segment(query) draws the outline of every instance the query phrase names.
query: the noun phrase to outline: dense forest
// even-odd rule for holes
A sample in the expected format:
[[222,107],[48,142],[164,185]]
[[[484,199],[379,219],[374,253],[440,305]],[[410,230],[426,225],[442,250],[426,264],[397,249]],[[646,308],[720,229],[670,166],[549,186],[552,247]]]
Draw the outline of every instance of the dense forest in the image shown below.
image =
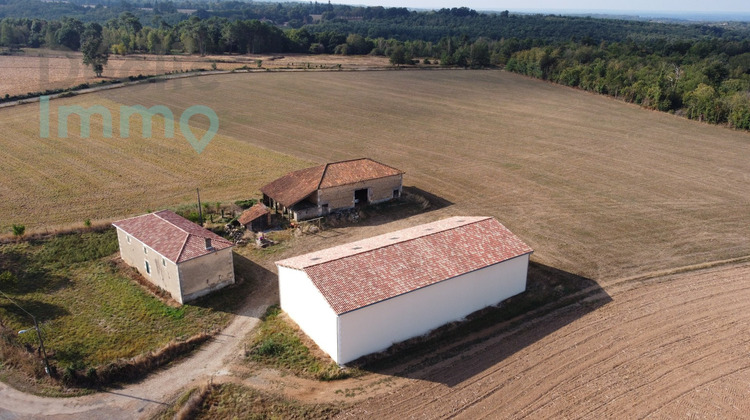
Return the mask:
[[94,55],[143,53],[162,54],[193,53],[203,54],[288,53],[372,54],[389,56],[394,64],[407,64],[422,60],[443,65],[480,68],[495,66],[511,71],[612,96],[650,108],[682,114],[690,118],[716,123],[728,123],[735,128],[750,129],[750,28],[747,23],[717,24],[671,24],[634,20],[499,13],[482,13],[466,8],[443,9],[435,11],[414,11],[403,8],[357,7],[314,2],[305,3],[174,1],[74,0],[50,3],[33,0],[0,0],[0,46],[10,50],[22,47],[42,47],[73,50],[91,50]]

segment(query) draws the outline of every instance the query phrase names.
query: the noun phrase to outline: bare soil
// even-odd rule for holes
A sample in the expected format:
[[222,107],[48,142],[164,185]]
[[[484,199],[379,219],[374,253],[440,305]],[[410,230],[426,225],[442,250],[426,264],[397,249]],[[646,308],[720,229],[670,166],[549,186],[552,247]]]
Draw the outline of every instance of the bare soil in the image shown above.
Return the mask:
[[404,376],[394,371],[394,377],[407,378],[407,384],[370,399],[341,414],[340,418],[578,418],[742,418],[750,411],[750,314],[746,309],[750,296],[750,263],[658,278],[644,283],[632,282],[616,284],[604,289],[614,300],[593,312],[586,308],[597,296],[509,330],[498,328],[485,331],[486,340],[457,355]]

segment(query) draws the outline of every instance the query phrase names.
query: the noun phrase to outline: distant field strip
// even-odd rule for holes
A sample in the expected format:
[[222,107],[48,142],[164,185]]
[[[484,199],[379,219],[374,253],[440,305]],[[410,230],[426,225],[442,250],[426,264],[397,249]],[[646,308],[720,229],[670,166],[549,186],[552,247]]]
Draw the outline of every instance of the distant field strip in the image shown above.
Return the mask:
[[187,80],[101,93],[101,97],[129,104],[167,104],[174,109],[198,102],[214,108],[221,119],[223,136],[317,162],[368,156],[405,170],[405,181],[456,203],[442,214],[493,215],[536,248],[535,257],[549,265],[594,278],[612,278],[750,254],[750,135],[647,110],[606,98],[498,71],[393,71],[356,73],[239,74]]
[[[750,345],[750,314],[746,309],[750,296],[750,264],[727,266],[662,278],[640,287],[614,294],[612,302],[590,313],[573,306],[507,332],[488,333],[489,339],[467,352],[420,372],[419,381],[396,393],[372,399],[343,414],[347,418],[610,418],[615,417],[642,418],[651,416],[657,418],[697,417],[704,418],[740,418],[750,411],[750,360],[747,356]],[[478,372],[467,379],[464,372]]]

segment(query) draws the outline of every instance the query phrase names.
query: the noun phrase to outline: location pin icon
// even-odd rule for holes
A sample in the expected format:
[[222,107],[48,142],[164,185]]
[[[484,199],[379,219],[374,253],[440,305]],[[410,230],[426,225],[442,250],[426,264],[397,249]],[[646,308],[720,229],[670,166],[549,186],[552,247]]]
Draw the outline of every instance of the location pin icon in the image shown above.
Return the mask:
[[[219,120],[217,114],[209,107],[202,105],[195,105],[186,109],[182,114],[180,118],[180,130],[196,152],[200,154],[217,133],[219,128]],[[196,115],[203,115],[209,118],[209,128],[200,139],[196,138],[189,124],[189,119]]]

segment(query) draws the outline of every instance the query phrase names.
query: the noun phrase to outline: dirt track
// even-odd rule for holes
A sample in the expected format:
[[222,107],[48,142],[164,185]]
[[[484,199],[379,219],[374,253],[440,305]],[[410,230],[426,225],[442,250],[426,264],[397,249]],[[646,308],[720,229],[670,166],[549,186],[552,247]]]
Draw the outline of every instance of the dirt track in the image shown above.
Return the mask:
[[612,296],[612,302],[592,311],[585,302],[566,308],[507,332],[497,331],[493,337],[463,354],[411,375],[410,384],[383,396],[373,398],[342,414],[344,418],[580,418],[678,418],[741,418],[750,413],[750,312],[747,308],[750,297],[750,263],[660,278],[643,284],[628,284],[607,288],[598,297]]

